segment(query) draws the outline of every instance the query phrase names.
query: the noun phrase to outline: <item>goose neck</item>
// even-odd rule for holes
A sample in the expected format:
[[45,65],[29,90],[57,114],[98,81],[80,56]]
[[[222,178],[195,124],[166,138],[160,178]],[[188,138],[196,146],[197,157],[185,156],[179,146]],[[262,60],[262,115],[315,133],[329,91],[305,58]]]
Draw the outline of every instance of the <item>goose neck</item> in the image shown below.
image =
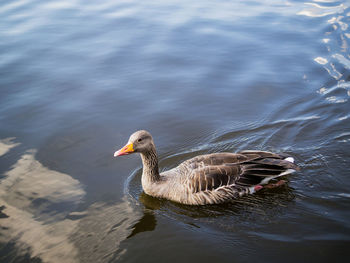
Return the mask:
[[144,178],[153,182],[159,180],[160,176],[159,174],[158,163],[158,159],[156,151],[154,145],[151,150],[147,151],[148,152],[141,153],[141,155],[143,166],[143,174],[142,174]]

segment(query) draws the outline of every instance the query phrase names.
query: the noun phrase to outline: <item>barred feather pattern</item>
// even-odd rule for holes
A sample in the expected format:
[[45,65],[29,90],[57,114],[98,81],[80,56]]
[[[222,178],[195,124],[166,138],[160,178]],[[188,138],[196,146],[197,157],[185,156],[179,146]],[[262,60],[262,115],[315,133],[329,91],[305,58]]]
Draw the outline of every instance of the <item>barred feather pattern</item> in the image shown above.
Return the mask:
[[143,164],[142,185],[145,192],[152,196],[169,199],[173,201],[185,204],[192,205],[218,204],[256,192],[254,186],[267,184],[269,180],[300,170],[298,166],[286,159],[286,155],[260,151],[247,151],[236,153],[217,153],[197,156],[184,162],[177,167],[168,171],[158,174],[158,160],[154,145],[153,145],[148,153],[141,153]]

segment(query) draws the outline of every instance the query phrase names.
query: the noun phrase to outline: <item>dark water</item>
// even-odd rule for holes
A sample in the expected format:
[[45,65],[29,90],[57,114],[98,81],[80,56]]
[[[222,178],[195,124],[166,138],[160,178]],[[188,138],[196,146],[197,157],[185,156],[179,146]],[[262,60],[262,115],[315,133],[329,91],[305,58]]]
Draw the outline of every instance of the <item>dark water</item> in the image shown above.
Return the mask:
[[[350,146],[350,3],[346,1],[316,0],[307,2],[290,0],[262,1],[53,1],[33,0],[4,1],[0,6],[0,262],[211,262],[339,262],[350,256]],[[218,206],[190,207],[149,197],[141,191],[141,161],[137,155],[114,159],[112,153],[126,142],[130,134],[139,129],[147,129],[152,133],[158,148],[161,170],[173,167],[182,161],[201,153],[255,149],[290,153],[302,167],[302,171],[289,177],[287,186],[262,192],[233,203]]]

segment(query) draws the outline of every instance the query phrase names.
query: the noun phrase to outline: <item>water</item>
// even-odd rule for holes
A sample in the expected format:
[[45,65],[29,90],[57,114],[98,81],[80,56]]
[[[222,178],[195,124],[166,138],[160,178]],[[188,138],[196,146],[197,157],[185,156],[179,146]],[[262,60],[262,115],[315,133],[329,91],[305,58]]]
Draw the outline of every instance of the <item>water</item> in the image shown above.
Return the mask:
[[[221,1],[61,1],[24,0],[20,1],[1,1],[0,9],[0,262],[210,262],[310,262],[338,262],[349,256],[350,234],[350,181],[349,177],[350,139],[350,58],[349,53],[350,31],[350,3],[346,1]],[[230,204],[200,207],[189,207],[150,197],[143,193],[140,180],[141,162],[137,155],[113,159],[113,152],[125,144],[130,134],[139,129],[151,131],[158,149],[161,170],[168,169],[191,157],[203,153],[255,149],[289,153],[294,156],[303,171],[290,176],[286,186],[261,192]]]

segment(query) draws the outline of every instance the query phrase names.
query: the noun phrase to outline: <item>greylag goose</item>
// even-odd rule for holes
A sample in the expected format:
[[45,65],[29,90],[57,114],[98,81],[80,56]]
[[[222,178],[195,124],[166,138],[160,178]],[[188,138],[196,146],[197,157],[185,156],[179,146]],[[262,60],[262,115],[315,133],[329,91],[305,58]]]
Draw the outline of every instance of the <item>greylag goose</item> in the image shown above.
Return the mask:
[[270,180],[299,170],[299,167],[293,163],[295,159],[283,155],[269,152],[259,151],[246,151],[235,153],[231,153],[225,152],[200,155],[185,161],[178,166],[170,170],[160,173],[158,167],[158,159],[154,142],[150,133],[144,130],[135,132],[131,135],[127,144],[122,148],[114,153],[114,157],[139,152],[141,155],[143,165],[142,180],[142,187],[146,194],[155,197],[168,199],[182,204],[193,205],[219,204],[240,197],[244,195],[251,194],[265,187],[269,188],[283,184],[282,180],[275,184],[267,184]]

